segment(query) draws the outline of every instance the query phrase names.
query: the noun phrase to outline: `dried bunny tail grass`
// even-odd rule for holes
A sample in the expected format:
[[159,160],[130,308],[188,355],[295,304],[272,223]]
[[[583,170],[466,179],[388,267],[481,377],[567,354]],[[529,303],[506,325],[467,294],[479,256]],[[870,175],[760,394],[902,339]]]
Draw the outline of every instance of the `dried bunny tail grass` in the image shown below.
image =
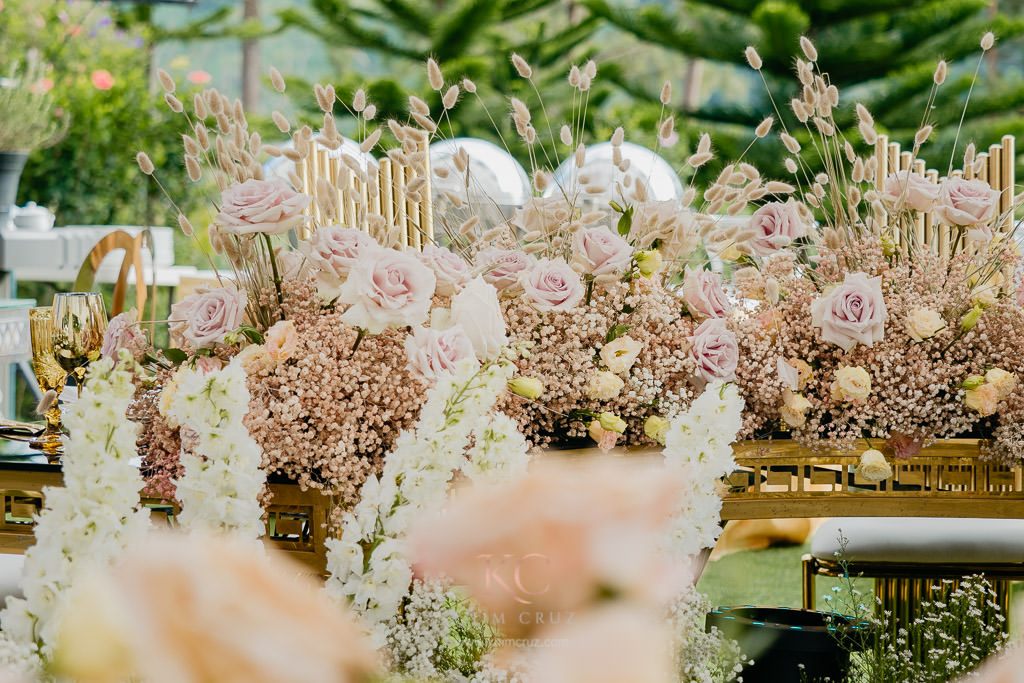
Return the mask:
[[560,140],[564,145],[568,146],[572,146],[573,140],[572,132],[568,125],[563,124],[560,129]]
[[877,140],[877,133],[872,125],[869,124],[865,121],[861,121],[858,125],[859,132],[866,143],[873,146]]
[[202,151],[197,141],[188,135],[182,135],[183,145],[186,153],[193,156],[199,156]]
[[595,60],[589,59],[586,63],[583,71],[587,78],[592,79],[596,78],[597,72],[597,64]]
[[661,104],[666,105],[670,104],[671,99],[671,95],[672,87],[670,81],[665,81],[661,90],[660,96],[660,100]]
[[175,83],[173,79],[168,72],[161,68],[157,70],[157,76],[160,83],[166,93],[174,93],[176,88]]
[[537,169],[533,175],[533,184],[537,191],[542,192],[548,189],[550,177],[547,172]]
[[819,116],[815,116],[813,120],[816,128],[823,136],[830,137],[835,134],[835,127],[828,121]]
[[364,120],[369,121],[374,119],[377,113],[377,109],[375,105],[369,103],[362,113]]
[[859,121],[873,127],[875,123],[873,117],[865,106],[860,103],[856,103],[856,113]]
[[460,92],[458,85],[451,85],[445,93],[442,99],[443,106],[447,111],[453,108],[457,102]]
[[182,102],[177,97],[171,93],[165,93],[164,99],[169,108],[175,113],[182,113],[184,109]]
[[153,163],[149,156],[145,152],[139,151],[136,156],[136,161],[141,171],[147,175],[151,175],[156,171]]
[[931,135],[933,131],[933,125],[926,125],[915,133],[914,142],[915,148],[920,147]]
[[477,90],[475,82],[468,78],[464,78],[462,81],[462,86],[465,91],[472,94],[477,92]]
[[624,128],[620,126],[615,129],[611,138],[611,144],[615,147],[620,147],[624,140]]
[[430,109],[426,102],[420,98],[414,95],[409,95],[409,102],[412,112],[418,113],[424,116],[429,116],[430,112]]
[[940,60],[933,75],[933,80],[936,85],[942,85],[947,77],[948,66],[945,60]]
[[204,124],[200,123],[196,123],[194,127],[195,138],[204,152],[210,148],[210,143],[208,130]]
[[753,46],[747,46],[744,51],[745,57],[749,65],[754,69],[760,71],[763,65],[762,60],[757,51]]
[[511,61],[520,77],[527,79],[532,78],[532,69],[526,61],[526,60],[516,53],[512,53],[511,57]]
[[963,167],[966,168],[972,166],[975,160],[976,150],[976,145],[972,140],[967,146],[965,150],[964,157],[964,162]]
[[810,62],[816,62],[818,58],[818,53],[812,41],[805,36],[800,36],[800,43],[801,49]]
[[287,118],[280,111],[274,110],[272,113],[272,120],[281,133],[288,133],[291,129],[291,125]]
[[792,194],[796,189],[795,187],[787,183],[780,181],[768,181],[764,187],[768,194]]
[[427,60],[426,66],[429,84],[432,89],[439,92],[443,88],[444,82],[442,71],[436,61],[432,57]]
[[662,139],[666,139],[670,137],[674,130],[674,117],[670,115],[662,123],[659,128],[659,137]]
[[196,157],[185,155],[185,166],[189,179],[193,182],[198,182],[201,178],[201,169]]
[[360,88],[354,93],[353,98],[352,107],[355,112],[360,113],[366,108],[367,102],[366,94],[364,89]]
[[795,98],[791,100],[791,107],[799,122],[804,123],[809,119],[811,114],[804,102],[799,99]]
[[755,130],[756,137],[763,138],[770,132],[774,122],[774,118],[769,116],[760,123]]
[[279,93],[284,93],[286,89],[286,84],[281,74],[277,68],[272,65],[269,69],[269,77],[273,88]]
[[200,93],[195,93],[193,96],[193,108],[195,116],[199,119],[206,119],[209,114],[209,111],[205,100]]
[[577,65],[572,65],[569,71],[568,77],[568,81],[571,86],[578,88],[580,83],[580,79],[582,75]]
[[514,116],[515,116],[521,119],[526,123],[530,122],[532,118],[531,112],[530,112],[528,107],[519,99],[515,97],[511,97],[510,100]]
[[780,134],[780,138],[787,150],[792,154],[797,154],[801,149],[799,142],[792,136],[784,132]]
[[844,142],[844,151],[847,159],[849,163],[854,163],[856,159],[856,154],[854,149],[851,143],[848,140]]
[[463,223],[459,228],[459,232],[466,237],[473,235],[474,232],[479,223],[479,216],[472,216]]
[[383,130],[378,128],[371,133],[360,145],[360,149],[363,153],[367,153],[377,145],[380,139]]
[[580,143],[577,147],[574,156],[574,161],[577,168],[582,168],[585,162],[586,148],[584,144]]
[[436,124],[429,116],[423,115],[418,112],[412,112],[411,115],[415,122],[422,128],[429,133],[433,134],[437,128]]
[[187,236],[192,236],[194,232],[193,226],[188,219],[184,214],[179,214],[177,218],[178,223],[183,233]]
[[792,157],[787,157],[784,161],[785,169],[792,174],[796,174],[798,170],[798,166]]
[[981,49],[986,52],[994,47],[995,38],[994,34],[990,31],[985,33],[982,38],[980,42]]

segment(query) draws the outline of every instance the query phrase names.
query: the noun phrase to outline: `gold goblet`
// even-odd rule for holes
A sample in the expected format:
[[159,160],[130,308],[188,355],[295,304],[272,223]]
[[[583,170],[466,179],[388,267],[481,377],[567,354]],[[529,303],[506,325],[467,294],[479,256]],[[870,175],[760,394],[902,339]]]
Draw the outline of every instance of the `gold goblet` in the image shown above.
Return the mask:
[[89,363],[99,358],[104,334],[107,326],[107,318],[101,293],[74,292],[55,294],[52,313],[53,321],[53,353],[58,365],[75,377],[77,386],[81,389],[84,381],[86,368]]
[[42,450],[47,453],[54,453],[60,450],[62,432],[59,398],[66,382],[67,372],[57,363],[53,353],[53,336],[52,307],[38,307],[30,309],[30,333],[32,348],[32,360],[33,368],[39,388],[45,394],[52,391],[56,394],[50,407],[45,413],[46,429],[30,442],[30,446]]

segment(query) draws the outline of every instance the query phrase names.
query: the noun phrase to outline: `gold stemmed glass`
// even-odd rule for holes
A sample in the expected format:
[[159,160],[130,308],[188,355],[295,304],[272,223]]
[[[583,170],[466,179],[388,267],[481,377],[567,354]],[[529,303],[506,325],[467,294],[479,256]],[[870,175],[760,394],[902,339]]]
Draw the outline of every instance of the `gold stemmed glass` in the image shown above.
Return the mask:
[[53,333],[52,307],[38,307],[30,309],[30,333],[32,349],[32,360],[33,368],[39,388],[45,394],[52,391],[56,394],[50,407],[45,413],[46,429],[30,442],[30,446],[49,453],[58,451],[62,445],[61,439],[62,431],[59,398],[66,382],[67,372],[56,362],[53,352],[52,331]]
[[53,327],[53,354],[59,366],[76,378],[76,383],[80,389],[83,383],[87,364],[99,358],[104,334],[107,326],[107,318],[101,293],[74,292],[55,294],[52,311]]

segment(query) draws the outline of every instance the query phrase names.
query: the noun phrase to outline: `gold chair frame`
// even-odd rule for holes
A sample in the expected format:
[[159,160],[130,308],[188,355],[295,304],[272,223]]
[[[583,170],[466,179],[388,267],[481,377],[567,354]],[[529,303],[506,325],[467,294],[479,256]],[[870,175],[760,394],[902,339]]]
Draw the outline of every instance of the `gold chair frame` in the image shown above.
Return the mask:
[[[128,276],[134,268],[136,279],[135,294],[135,306],[140,316],[144,315],[147,298],[147,289],[143,264],[142,249],[147,247],[153,255],[153,240],[151,232],[145,228],[135,236],[121,230],[114,231],[102,237],[89,253],[79,270],[73,286],[73,291],[91,291],[95,284],[97,272],[105,257],[111,252],[119,249],[124,251],[124,256],[114,288],[110,315],[114,316],[124,311],[125,300],[128,287]],[[156,319],[156,286],[155,277],[152,287],[150,319]]]

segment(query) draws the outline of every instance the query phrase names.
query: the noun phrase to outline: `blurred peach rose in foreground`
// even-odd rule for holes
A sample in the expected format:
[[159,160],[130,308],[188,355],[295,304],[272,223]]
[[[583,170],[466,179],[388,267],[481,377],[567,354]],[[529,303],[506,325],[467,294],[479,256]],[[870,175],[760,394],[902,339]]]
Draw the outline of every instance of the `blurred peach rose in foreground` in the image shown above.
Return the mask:
[[518,638],[559,620],[564,624],[592,604],[611,599],[634,600],[637,604],[658,605],[678,594],[688,579],[686,572],[658,551],[671,515],[680,508],[684,481],[682,476],[666,469],[660,460],[599,458],[576,460],[549,457],[534,463],[527,476],[499,485],[479,485],[457,492],[445,515],[421,519],[410,537],[418,559],[417,570],[430,575],[443,573],[468,589],[502,633]]
[[115,682],[137,677],[150,683],[186,683],[204,681],[227,683],[344,683],[370,680],[377,670],[377,660],[355,624],[335,602],[326,600],[314,584],[299,577],[300,568],[283,559],[268,557],[258,544],[243,544],[228,538],[161,534],[129,550],[120,563],[101,574],[81,578],[72,593],[56,645],[55,666],[57,673],[82,682]]

